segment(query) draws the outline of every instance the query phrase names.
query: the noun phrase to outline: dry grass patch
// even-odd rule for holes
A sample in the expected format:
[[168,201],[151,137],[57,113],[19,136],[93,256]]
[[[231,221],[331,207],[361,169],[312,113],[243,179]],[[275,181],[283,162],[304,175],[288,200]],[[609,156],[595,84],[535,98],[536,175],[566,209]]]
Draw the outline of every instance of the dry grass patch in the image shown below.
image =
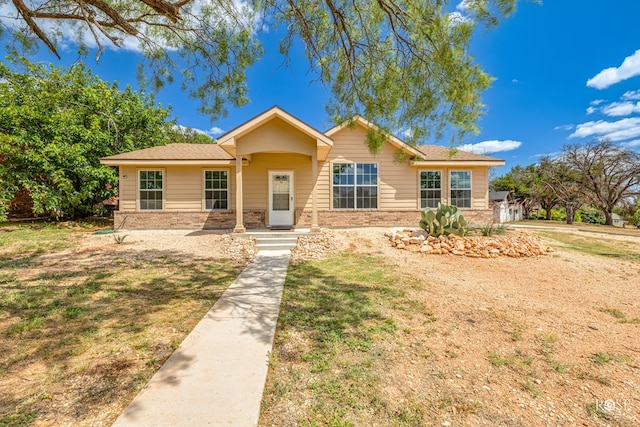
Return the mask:
[[89,236],[86,230],[51,227],[21,228],[0,231],[0,346],[4,349],[0,355],[0,425],[24,426],[31,425],[110,425],[235,278],[242,267],[235,262],[199,258],[180,251],[164,250],[137,250],[134,244],[117,244],[112,240],[101,247],[84,248],[79,244]]

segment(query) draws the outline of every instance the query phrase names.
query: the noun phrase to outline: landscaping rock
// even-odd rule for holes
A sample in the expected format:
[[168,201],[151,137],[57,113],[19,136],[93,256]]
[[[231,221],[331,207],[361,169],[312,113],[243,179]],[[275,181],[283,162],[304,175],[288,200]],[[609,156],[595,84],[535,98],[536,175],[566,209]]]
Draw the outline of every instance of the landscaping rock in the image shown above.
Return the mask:
[[544,255],[553,250],[538,237],[524,231],[508,232],[504,235],[487,237],[474,236],[462,237],[453,235],[447,236],[442,235],[438,237],[426,235],[423,230],[407,229],[393,229],[385,234],[390,240],[393,247],[427,254],[447,254],[477,258],[493,258],[501,256],[506,256],[516,258]]

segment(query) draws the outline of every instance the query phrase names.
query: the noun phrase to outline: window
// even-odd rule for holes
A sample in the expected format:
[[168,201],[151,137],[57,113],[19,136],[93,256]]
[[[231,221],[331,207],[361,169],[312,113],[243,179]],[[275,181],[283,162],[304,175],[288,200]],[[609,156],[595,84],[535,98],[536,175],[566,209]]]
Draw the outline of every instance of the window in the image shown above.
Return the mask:
[[377,164],[373,163],[335,163],[333,166],[333,209],[377,209],[378,189],[378,173]]
[[163,171],[159,170],[147,170],[145,171],[139,171],[139,206],[140,210],[163,210]]
[[450,190],[451,188],[450,204],[458,207],[459,208],[471,208],[471,171],[452,171],[450,175]]
[[204,184],[205,191],[204,195],[205,201],[205,210],[224,210],[228,209],[228,172],[225,170],[210,170],[205,171]]
[[420,171],[420,209],[429,208],[437,208],[439,203],[441,202],[441,172],[437,171]]

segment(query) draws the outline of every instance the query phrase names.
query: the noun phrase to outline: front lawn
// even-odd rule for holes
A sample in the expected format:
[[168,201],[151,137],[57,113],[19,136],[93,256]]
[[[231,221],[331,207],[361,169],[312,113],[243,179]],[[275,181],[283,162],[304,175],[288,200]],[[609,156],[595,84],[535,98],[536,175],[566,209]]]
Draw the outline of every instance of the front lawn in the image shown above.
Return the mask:
[[242,266],[231,262],[215,262],[172,250],[141,251],[127,241],[120,246],[112,239],[101,248],[84,248],[81,243],[93,232],[83,227],[36,225],[23,227],[7,226],[0,228],[0,368],[0,426],[55,425],[110,425],[241,271]]
[[[637,398],[640,357],[640,290],[637,279],[640,268],[637,240],[617,252],[615,243],[582,237],[571,241],[570,247],[557,244],[550,255],[526,258],[477,259],[450,255],[428,255],[390,248],[384,237],[351,230],[334,235],[348,238],[352,247],[325,260],[291,265],[287,277],[259,425],[264,426],[526,426],[536,427],[541,425],[630,426],[640,425],[640,408]],[[557,239],[572,238],[569,233],[557,233]]]

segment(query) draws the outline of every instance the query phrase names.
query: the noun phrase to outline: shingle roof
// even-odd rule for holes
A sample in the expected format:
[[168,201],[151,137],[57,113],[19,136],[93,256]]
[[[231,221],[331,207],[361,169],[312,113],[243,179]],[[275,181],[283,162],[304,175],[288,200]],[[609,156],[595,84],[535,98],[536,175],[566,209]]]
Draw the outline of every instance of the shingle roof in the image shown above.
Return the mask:
[[149,148],[115,155],[103,158],[103,160],[234,160],[232,156],[216,144],[171,143],[166,145]]
[[423,153],[425,161],[501,161],[501,159],[459,150],[436,145],[420,145],[413,147],[422,153]]

